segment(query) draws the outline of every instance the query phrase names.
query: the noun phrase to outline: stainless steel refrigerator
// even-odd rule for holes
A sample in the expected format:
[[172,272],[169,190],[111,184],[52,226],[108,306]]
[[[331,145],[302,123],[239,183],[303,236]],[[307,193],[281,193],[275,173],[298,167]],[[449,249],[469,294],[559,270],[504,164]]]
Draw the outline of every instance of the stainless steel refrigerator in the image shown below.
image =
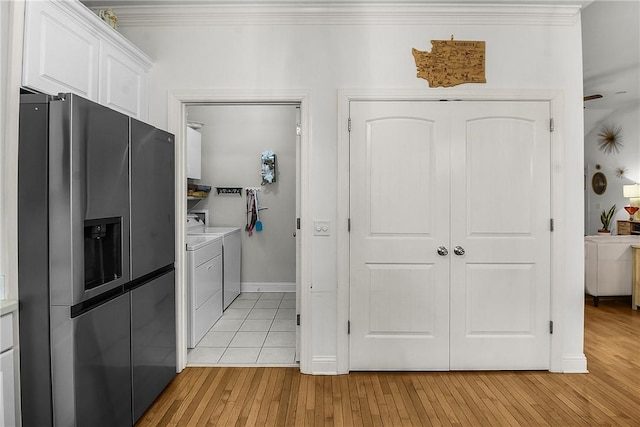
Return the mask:
[[175,375],[176,364],[174,259],[175,255],[174,136],[105,107],[74,95],[23,94],[21,98],[18,176],[18,259],[22,420],[24,426],[129,426],[135,423]]

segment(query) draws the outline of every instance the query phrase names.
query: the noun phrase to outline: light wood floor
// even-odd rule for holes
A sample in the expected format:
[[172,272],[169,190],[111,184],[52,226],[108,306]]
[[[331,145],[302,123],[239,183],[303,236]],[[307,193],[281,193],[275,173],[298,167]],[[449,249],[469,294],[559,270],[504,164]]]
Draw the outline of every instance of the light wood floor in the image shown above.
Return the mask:
[[338,376],[312,376],[300,374],[298,368],[188,368],[176,377],[136,426],[278,426],[301,425],[326,426],[429,426],[433,425],[480,426],[640,426],[640,312],[631,311],[629,301],[602,300],[596,309],[589,300],[585,306],[585,351],[588,361],[589,374],[556,374],[545,372],[460,372],[426,373],[354,373]]

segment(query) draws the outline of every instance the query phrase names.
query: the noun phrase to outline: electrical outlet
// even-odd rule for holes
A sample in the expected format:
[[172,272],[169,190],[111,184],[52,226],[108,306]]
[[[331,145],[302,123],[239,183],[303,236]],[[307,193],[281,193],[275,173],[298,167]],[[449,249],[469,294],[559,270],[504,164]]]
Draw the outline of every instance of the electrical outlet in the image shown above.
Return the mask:
[[330,234],[330,221],[323,221],[315,220],[314,223],[314,235],[317,236],[329,236]]

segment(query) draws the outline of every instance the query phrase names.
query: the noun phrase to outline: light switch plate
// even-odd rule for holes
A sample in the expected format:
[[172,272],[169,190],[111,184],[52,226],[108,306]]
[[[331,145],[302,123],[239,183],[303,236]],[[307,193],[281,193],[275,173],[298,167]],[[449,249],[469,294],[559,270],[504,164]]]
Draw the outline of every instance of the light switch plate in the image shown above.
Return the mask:
[[317,236],[329,236],[330,234],[330,221],[325,221],[315,220],[314,223],[314,235]]

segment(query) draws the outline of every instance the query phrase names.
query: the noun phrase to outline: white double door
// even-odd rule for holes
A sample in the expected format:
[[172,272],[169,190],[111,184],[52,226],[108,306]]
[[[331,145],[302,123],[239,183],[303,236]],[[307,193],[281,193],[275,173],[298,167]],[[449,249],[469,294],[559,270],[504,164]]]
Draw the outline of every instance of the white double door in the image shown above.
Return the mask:
[[409,102],[350,102],[351,131],[350,136],[350,370],[549,369],[550,351],[550,164],[549,104],[544,102]]

